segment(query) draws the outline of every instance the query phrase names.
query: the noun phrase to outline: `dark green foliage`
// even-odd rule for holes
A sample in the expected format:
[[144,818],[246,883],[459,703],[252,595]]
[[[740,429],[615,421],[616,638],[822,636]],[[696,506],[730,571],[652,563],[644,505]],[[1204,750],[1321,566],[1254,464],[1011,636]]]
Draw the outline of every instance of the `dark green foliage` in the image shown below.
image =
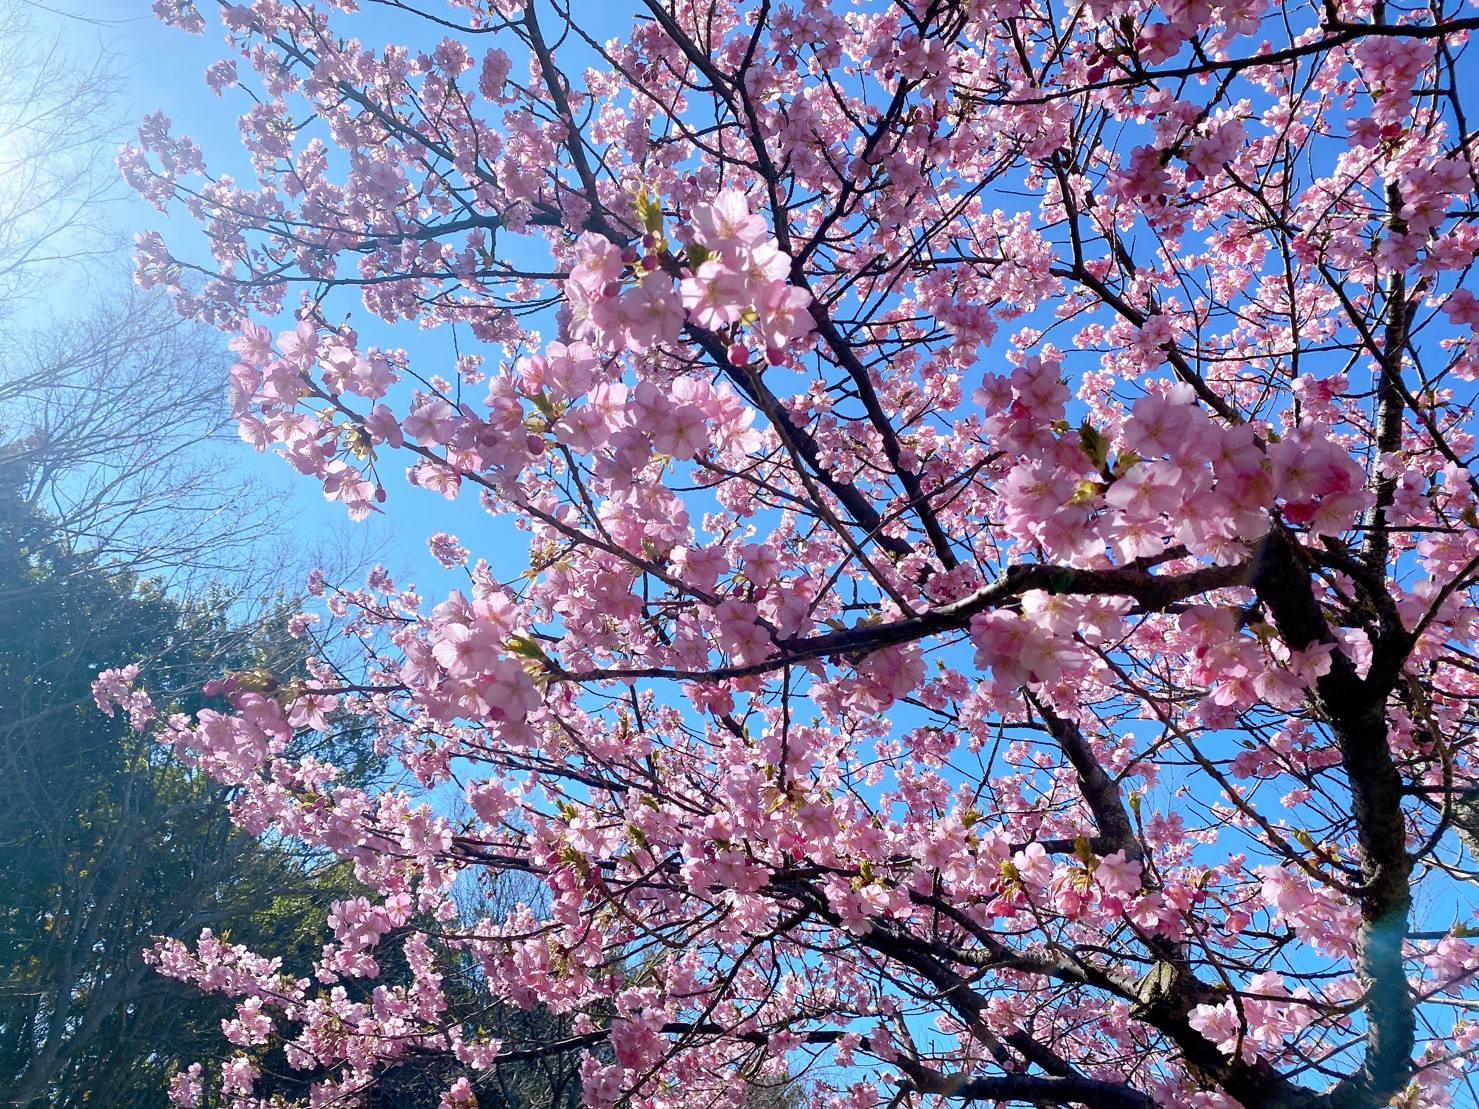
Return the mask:
[[[194,937],[203,926],[263,949],[289,952],[304,971],[324,940],[329,902],[354,891],[347,872],[242,834],[229,821],[225,791],[183,765],[168,749],[132,733],[125,719],[104,717],[93,702],[89,685],[99,668],[141,661],[152,689],[175,697],[182,711],[200,705],[195,689],[224,669],[269,662],[282,620],[238,628],[223,613],[223,597],[178,601],[71,548],[18,497],[20,475],[0,461],[0,876],[0,1087],[9,1103],[30,1106],[164,1106],[167,1078],[177,1065],[221,1053],[220,1023],[231,1004],[163,977],[144,963],[143,951],[154,936]],[[278,1086],[285,1093],[301,1093],[309,1076],[297,1075]]]
[[[225,940],[284,957],[285,972],[306,977],[330,934],[326,921],[333,901],[362,894],[347,864],[303,853],[284,841],[251,837],[229,822],[229,794],[152,739],[134,734],[123,714],[109,718],[94,705],[90,685],[99,669],[138,662],[155,703],[188,713],[203,706],[199,687],[226,670],[265,668],[281,679],[296,670],[282,606],[248,625],[233,623],[224,594],[181,601],[74,548],[24,498],[24,466],[0,456],[0,876],[0,1105],[164,1109],[169,1078],[178,1068],[228,1053],[220,1023],[234,1015],[234,1002],[162,976],[143,957],[156,936],[193,940],[207,926]],[[564,1051],[475,1074],[479,1102],[489,1109],[578,1109],[578,1052]],[[543,1010],[525,1012],[492,1003],[471,963],[443,968],[450,1002],[479,1029],[523,1050],[570,1039],[569,1021]],[[384,1073],[366,1101],[367,1109],[436,1109],[442,1089],[466,1070],[448,1056],[426,1053]],[[381,771],[345,720],[329,735],[307,737],[353,781],[365,782]],[[318,1074],[290,1069],[276,1041],[258,1054],[260,1095],[302,1098]],[[392,936],[381,951],[384,985],[409,979]],[[349,982],[351,994],[368,993],[369,983]]]

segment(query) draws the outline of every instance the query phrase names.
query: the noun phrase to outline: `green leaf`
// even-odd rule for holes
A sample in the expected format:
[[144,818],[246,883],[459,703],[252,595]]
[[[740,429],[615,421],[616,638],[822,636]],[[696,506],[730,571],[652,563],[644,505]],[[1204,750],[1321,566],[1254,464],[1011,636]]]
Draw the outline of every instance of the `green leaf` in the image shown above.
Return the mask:
[[1074,852],[1078,859],[1087,867],[1093,870],[1097,865],[1098,861],[1088,837],[1081,835],[1074,838]]
[[643,185],[635,194],[635,203],[636,215],[646,231],[653,234],[660,234],[663,226],[663,215],[658,198]]
[[1081,447],[1092,462],[1096,469],[1103,469],[1106,464],[1108,457],[1109,444],[1106,438],[1086,420],[1079,428],[1079,438]]
[[523,658],[548,664],[549,660],[546,654],[536,641],[528,637],[516,635],[510,637],[506,645],[511,652]]

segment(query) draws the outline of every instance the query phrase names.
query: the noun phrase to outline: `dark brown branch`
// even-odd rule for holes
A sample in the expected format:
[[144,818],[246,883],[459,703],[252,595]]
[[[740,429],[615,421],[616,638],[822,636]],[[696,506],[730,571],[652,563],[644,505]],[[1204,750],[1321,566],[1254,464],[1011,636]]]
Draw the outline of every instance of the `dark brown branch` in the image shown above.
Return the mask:
[[1107,854],[1120,849],[1127,859],[1142,860],[1144,853],[1115,781],[1105,772],[1077,724],[1061,717],[1029,691],[1025,695],[1053,738],[1069,760],[1078,777],[1080,791],[1094,818],[1102,842],[1097,846],[1091,844],[1096,853]]
[[[1398,481],[1397,474],[1383,472],[1387,456],[1401,450],[1406,391],[1401,375],[1410,313],[1405,275],[1399,269],[1389,276],[1386,291],[1386,322],[1377,393],[1376,441],[1373,460],[1375,503],[1368,511],[1363,522],[1366,529],[1360,552],[1361,561],[1372,570],[1384,572],[1390,546],[1387,530],[1387,512],[1394,502]],[[1396,185],[1389,185],[1387,192],[1390,233],[1405,233],[1407,225],[1400,215],[1402,200]]]
[[971,1077],[963,1074],[942,1074],[903,1058],[893,1061],[908,1077],[910,1086],[916,1091],[962,1101],[1026,1102],[1038,1105],[1046,1104],[1061,1105],[1077,1104],[1102,1109],[1151,1109],[1156,1103],[1150,1096],[1125,1084],[1087,1078],[1015,1074]]
[[[1159,81],[1175,82],[1212,73],[1229,74],[1260,67],[1281,65],[1320,55],[1364,38],[1377,36],[1443,40],[1479,28],[1479,18],[1471,17],[1427,25],[1372,25],[1340,24],[1325,28],[1331,32],[1318,40],[1238,58],[1201,61],[1193,64],[1156,70],[1139,70],[1124,76],[1058,90],[1052,93],[1034,97],[1014,95],[1011,102],[1023,106],[1038,105],[1115,88],[1142,88]],[[991,105],[1004,102],[996,98],[985,96],[978,90],[963,88],[959,93],[974,102]]]
[[1365,680],[1338,646],[1313,589],[1308,565],[1294,539],[1281,527],[1266,536],[1254,569],[1253,584],[1287,646],[1299,652],[1321,645],[1331,646],[1331,665],[1309,693],[1311,709],[1328,723],[1336,739],[1348,779],[1363,883],[1358,898],[1362,921],[1357,940],[1356,970],[1367,991],[1366,1053],[1361,1068],[1326,1097],[1332,1109],[1346,1109],[1383,1104],[1406,1084],[1411,1071],[1417,1024],[1401,950],[1412,906],[1402,780],[1389,748],[1387,702],[1397,672],[1390,660],[1397,652],[1391,644],[1376,645],[1392,675],[1377,673],[1376,663]]
[[993,583],[965,597],[889,623],[861,625],[821,635],[776,641],[778,653],[760,662],[703,669],[628,667],[578,671],[552,670],[551,678],[562,681],[591,681],[632,678],[691,680],[720,680],[766,673],[806,660],[867,653],[966,628],[974,615],[1009,603],[1029,591],[1040,590],[1059,595],[1119,596],[1134,599],[1142,611],[1160,611],[1182,600],[1222,588],[1249,584],[1249,568],[1242,564],[1203,567],[1180,574],[1157,575],[1134,566],[1090,570],[1035,563],[1009,565]]

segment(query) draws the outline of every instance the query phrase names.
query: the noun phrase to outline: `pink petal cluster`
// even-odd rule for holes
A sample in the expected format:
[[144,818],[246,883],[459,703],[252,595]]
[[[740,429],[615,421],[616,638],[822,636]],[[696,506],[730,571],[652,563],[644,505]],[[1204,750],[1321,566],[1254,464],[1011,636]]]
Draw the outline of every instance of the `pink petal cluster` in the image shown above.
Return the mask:
[[[271,1095],[265,1050],[318,1077],[309,1104],[354,1104],[409,1059],[435,1063],[444,1109],[471,1106],[530,1046],[489,1035],[479,1009],[541,1011],[569,1024],[558,1062],[589,1106],[739,1109],[776,1096],[815,1109],[880,1109],[910,1101],[1229,1109],[1236,1105],[1448,1107],[1479,1052],[1469,880],[1479,842],[1479,477],[1479,312],[1474,19],[1455,5],[1097,0],[1068,10],[1025,0],[656,4],[624,34],[595,34],[579,6],[456,0],[440,13],[394,4],[405,43],[370,49],[385,28],[352,2],[219,4],[231,56],[206,72],[207,88],[240,104],[246,161],[226,175],[162,113],[146,118],[119,169],[149,203],[202,225],[198,249],[141,234],[137,279],[230,335],[229,399],[243,440],[280,455],[355,519],[403,511],[388,492],[406,474],[433,560],[459,584],[416,587],[377,567],[358,585],[314,575],[292,630],[332,640],[295,675],[228,674],[194,718],[156,707],[151,669],[104,658],[94,694],[229,787],[239,824],[351,862],[364,891],[332,906],[329,939],[305,976],[211,934],[155,948],[160,970],[235,999],[220,1059],[176,1077],[176,1102],[256,1106]],[[393,771],[355,786],[311,751],[346,715]],[[162,17],[194,32],[207,20],[188,3],[160,3]]]

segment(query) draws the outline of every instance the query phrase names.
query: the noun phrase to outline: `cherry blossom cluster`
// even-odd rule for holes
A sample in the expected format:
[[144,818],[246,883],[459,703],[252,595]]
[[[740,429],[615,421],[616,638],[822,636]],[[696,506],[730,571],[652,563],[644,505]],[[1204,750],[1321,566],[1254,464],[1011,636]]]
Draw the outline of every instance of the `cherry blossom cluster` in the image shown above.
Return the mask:
[[604,236],[588,232],[575,243],[577,262],[564,289],[571,312],[571,333],[607,349],[624,347],[639,355],[657,343],[674,343],[685,320],[703,331],[721,334],[728,340],[727,358],[739,367],[751,359],[739,326],[744,319],[770,364],[783,363],[787,346],[810,332],[812,323],[805,310],[811,298],[805,289],[790,284],[792,260],[779,250],[763,219],[751,211],[743,191],[725,188],[712,201],[694,206],[685,255],[689,264],[675,289],[670,274],[674,265],[659,223],[641,237],[645,254],[630,246],[620,250]]
[[[230,396],[245,441],[277,452],[356,518],[398,511],[392,464],[446,516],[427,548],[459,586],[429,595],[377,568],[360,587],[309,582],[361,658],[294,677],[232,674],[215,688],[231,705],[188,718],[155,712],[137,668],[100,674],[96,695],[233,787],[238,822],[351,860],[365,892],[332,908],[332,940],[306,979],[209,936],[156,951],[161,970],[239,999],[222,1058],[178,1076],[176,1101],[267,1104],[266,1049],[326,1075],[312,1104],[352,1105],[410,1055],[445,1063],[447,1109],[472,1106],[501,1063],[565,1054],[590,1107],[743,1106],[758,1087],[785,1085],[811,1109],[978,1103],[1194,1109],[1446,1109],[1479,1045],[1471,886],[1479,840],[1479,495],[1476,74],[1464,48],[1479,20],[1459,3],[1098,1],[1070,10],[1030,0],[892,4],[649,1],[628,32],[604,42],[573,7],[542,3],[391,4],[405,39],[382,49],[351,2],[218,4],[231,55],[205,75],[210,89],[241,98],[248,176],[213,173],[202,148],[154,114],[119,158],[123,174],[154,205],[200,222],[196,246],[140,236],[137,277],[231,334]],[[403,783],[352,786],[295,742],[342,712],[364,720]],[[485,1003],[558,1013],[574,1030],[560,1043],[496,1042],[438,968],[473,967]],[[463,543],[478,512],[518,525],[518,552]],[[164,0],[159,14],[192,33],[212,24],[193,3]],[[412,321],[448,352],[395,342]],[[512,906],[499,893],[515,877],[539,890]]]

